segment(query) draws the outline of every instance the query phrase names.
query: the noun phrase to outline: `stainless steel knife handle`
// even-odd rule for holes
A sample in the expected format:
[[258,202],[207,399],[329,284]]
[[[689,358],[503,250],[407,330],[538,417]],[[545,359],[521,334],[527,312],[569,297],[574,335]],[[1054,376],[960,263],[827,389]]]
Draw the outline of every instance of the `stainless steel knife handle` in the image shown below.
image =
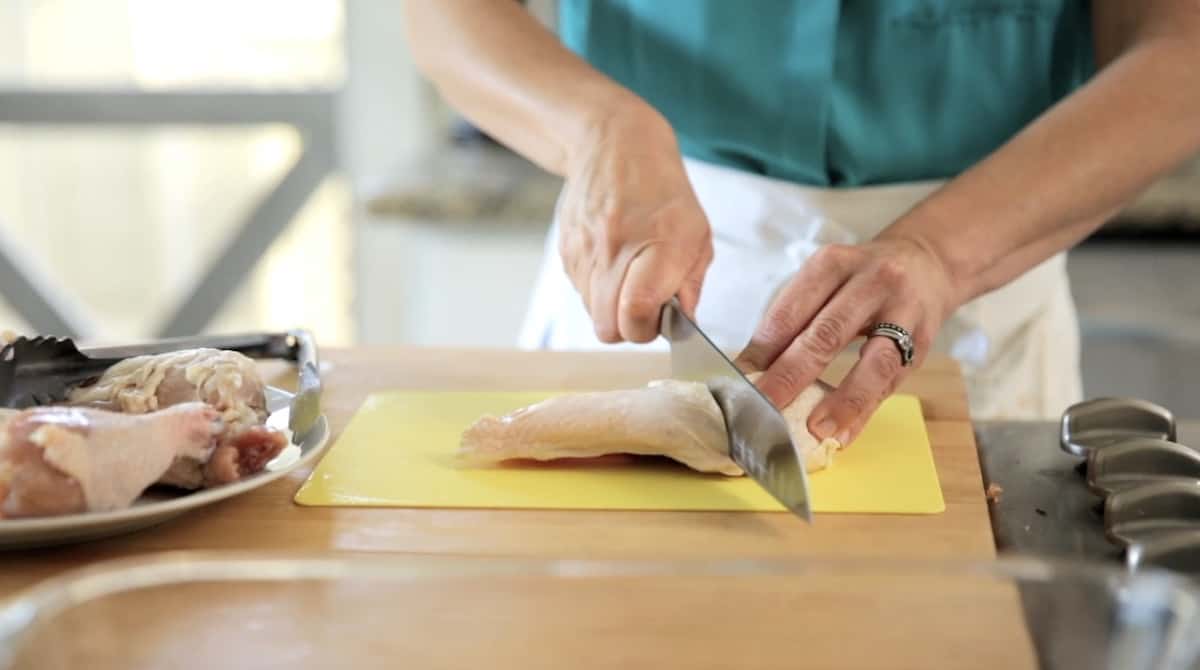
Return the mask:
[[319,371],[319,358],[315,341],[310,332],[303,330],[292,330],[287,333],[298,369],[298,384],[296,393],[291,405],[289,417],[289,426],[296,438],[302,441],[316,423],[320,415],[320,399],[322,388]]
[[319,358],[315,341],[310,333],[304,330],[289,331],[289,336],[293,342],[294,359],[297,365],[300,376],[298,386],[298,392],[313,391],[319,392],[321,388],[319,373]]

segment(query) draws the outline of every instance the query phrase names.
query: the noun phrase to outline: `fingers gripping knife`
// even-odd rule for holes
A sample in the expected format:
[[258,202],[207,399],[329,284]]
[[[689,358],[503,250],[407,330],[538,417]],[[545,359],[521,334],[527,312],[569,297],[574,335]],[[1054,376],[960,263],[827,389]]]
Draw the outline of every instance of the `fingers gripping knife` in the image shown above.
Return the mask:
[[90,349],[83,353],[70,338],[37,337],[17,339],[0,349],[0,406],[15,409],[64,402],[72,388],[95,379],[118,361],[137,356],[159,354],[193,348],[212,348],[236,351],[255,359],[282,359],[296,362],[298,369],[298,388],[290,406],[289,425],[297,441],[303,440],[320,416],[321,381],[319,377],[317,351],[314,339],[308,331],[294,330],[282,333],[168,339],[142,345]]
[[661,334],[670,342],[671,374],[676,380],[705,383],[724,415],[732,459],[786,508],[807,521],[812,522],[811,503],[808,488],[807,474],[782,414],[742,373],[683,312],[677,300],[673,298],[663,307],[660,325]]

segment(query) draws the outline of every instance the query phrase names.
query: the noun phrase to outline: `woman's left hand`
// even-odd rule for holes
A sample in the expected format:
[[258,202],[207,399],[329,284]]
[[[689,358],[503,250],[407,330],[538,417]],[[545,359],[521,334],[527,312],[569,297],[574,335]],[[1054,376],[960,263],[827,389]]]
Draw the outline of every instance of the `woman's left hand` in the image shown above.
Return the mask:
[[[944,264],[929,245],[910,237],[886,237],[887,233],[861,245],[824,247],[811,257],[777,295],[737,363],[746,371],[765,371],[756,383],[777,407],[785,407],[805,388],[816,381],[833,359],[857,337],[868,334],[880,321],[900,325],[912,335],[915,351],[913,366],[922,363],[944,319],[959,305],[959,294]],[[808,429],[818,439],[835,438],[845,445],[854,439],[881,402],[894,391],[907,372],[896,343],[885,337],[869,337],[860,350],[860,358],[837,388],[810,415]]]

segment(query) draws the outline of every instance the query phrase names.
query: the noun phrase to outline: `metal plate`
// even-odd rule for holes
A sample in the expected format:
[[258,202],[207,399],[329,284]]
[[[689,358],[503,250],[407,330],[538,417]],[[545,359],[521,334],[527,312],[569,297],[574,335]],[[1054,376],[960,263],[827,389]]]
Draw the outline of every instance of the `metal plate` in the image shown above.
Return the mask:
[[[77,543],[125,534],[157,525],[188,512],[256,489],[280,478],[298,467],[311,463],[326,445],[329,439],[328,419],[322,414],[314,427],[300,444],[291,444],[260,473],[232,484],[188,493],[170,494],[151,489],[129,508],[110,512],[80,514],[43,518],[0,520],[0,549],[20,549]],[[267,387],[267,405],[271,412],[266,425],[286,430],[289,422],[289,406],[294,394],[272,387]]]
[[[1058,448],[1059,422],[981,421],[974,425],[985,485],[995,483],[1003,487],[1003,494],[989,505],[998,548],[1001,552],[1035,554],[1070,560],[1117,562],[1125,560],[1125,551],[1106,536],[1103,503],[1086,486],[1084,478],[1075,468],[1079,460]],[[1200,444],[1200,421],[1181,420],[1178,424],[1178,437],[1184,444]],[[1200,532],[1195,532],[1196,541],[1200,542]]]
[[1020,552],[1065,558],[1119,560],[1121,554],[1105,537],[1099,501],[1088,489],[1084,477],[1074,469],[1079,460],[1058,447],[1058,422],[978,421],[974,427],[985,485],[996,484],[1004,489],[998,498],[989,503],[991,521],[998,549],[1004,552]]

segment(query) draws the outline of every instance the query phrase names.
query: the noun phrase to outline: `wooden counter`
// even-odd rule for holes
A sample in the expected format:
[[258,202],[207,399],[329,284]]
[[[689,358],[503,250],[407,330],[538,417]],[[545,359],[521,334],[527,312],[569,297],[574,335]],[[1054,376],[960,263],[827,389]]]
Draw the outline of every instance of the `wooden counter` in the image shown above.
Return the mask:
[[[900,388],[921,398],[947,511],[930,516],[818,515],[811,527],[783,513],[623,512],[306,508],[293,504],[292,497],[309,472],[305,469],[260,489],[133,535],[83,545],[0,554],[0,596],[59,571],[105,558],[162,550],[213,549],[439,553],[597,558],[847,556],[990,558],[995,550],[962,380],[953,361],[933,358]],[[574,389],[616,387],[643,383],[649,376],[667,374],[667,358],[651,354],[596,354],[384,348],[326,351],[324,407],[337,437],[368,393],[383,389]],[[830,372],[833,380],[847,368],[843,361]],[[271,373],[278,384],[286,385],[287,375]]]
[[[305,470],[253,492],[132,535],[83,545],[0,554],[0,595],[6,595],[53,574],[98,560],[171,550],[253,550],[315,552],[387,552],[589,558],[738,558],[794,556],[988,559],[996,555],[963,384],[956,365],[947,359],[934,359],[912,374],[900,391],[920,396],[947,507],[944,514],[927,516],[873,515],[818,515],[812,527],[785,513],[620,512],[306,508],[295,505],[291,498],[309,472]],[[323,403],[337,435],[369,392],[385,389],[584,389],[638,385],[668,370],[667,357],[654,354],[576,354],[541,352],[434,350],[404,348],[365,349],[324,351],[326,390]],[[1012,640],[1020,628],[1013,606],[1000,608],[1010,632],[999,637]],[[851,626],[865,621],[855,610],[830,616]],[[282,367],[268,369],[268,376],[285,386],[288,374]],[[833,382],[848,368],[843,360],[830,373]],[[989,628],[975,631],[994,641]]]

